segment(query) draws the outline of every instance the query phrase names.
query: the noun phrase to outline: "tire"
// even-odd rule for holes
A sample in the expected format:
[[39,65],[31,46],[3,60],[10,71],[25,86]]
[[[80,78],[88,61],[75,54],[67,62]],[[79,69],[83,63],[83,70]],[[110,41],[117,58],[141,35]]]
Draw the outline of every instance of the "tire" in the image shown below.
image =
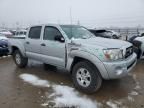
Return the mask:
[[142,55],[142,52],[139,48],[138,50],[137,59],[140,59]]
[[[73,67],[72,73],[72,77],[74,85],[77,89],[83,91],[81,92],[89,93],[87,94],[93,93],[99,90],[101,86],[102,82],[102,78],[100,74],[99,73],[98,69],[91,63],[87,61],[83,61],[78,63]],[[82,81],[84,80],[82,80],[83,78],[79,78],[79,76],[81,77],[80,73],[83,74],[80,72],[83,70],[84,72],[85,74],[87,73],[87,77],[83,79],[85,79],[90,83],[86,83]],[[84,70],[83,69],[87,69],[85,70]],[[89,71],[87,72],[85,71]],[[88,74],[89,73],[89,76]]]
[[13,55],[13,59],[14,59],[16,65],[20,68],[25,68],[27,66],[28,62],[28,58],[24,57],[23,56],[20,52],[19,50],[16,50]]

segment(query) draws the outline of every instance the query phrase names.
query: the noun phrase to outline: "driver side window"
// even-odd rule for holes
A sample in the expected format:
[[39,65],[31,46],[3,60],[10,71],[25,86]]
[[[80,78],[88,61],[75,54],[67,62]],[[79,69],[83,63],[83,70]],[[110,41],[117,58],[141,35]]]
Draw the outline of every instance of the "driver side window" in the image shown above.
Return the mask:
[[55,36],[60,35],[61,35],[60,31],[55,27],[50,26],[46,26],[44,32],[43,40],[54,40]]

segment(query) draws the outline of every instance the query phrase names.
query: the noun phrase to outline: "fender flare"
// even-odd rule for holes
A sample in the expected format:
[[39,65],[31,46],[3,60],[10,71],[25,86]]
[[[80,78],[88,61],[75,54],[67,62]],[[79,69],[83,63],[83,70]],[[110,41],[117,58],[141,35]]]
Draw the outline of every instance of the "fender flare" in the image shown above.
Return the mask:
[[75,58],[75,57],[79,57],[89,61],[96,66],[96,67],[99,71],[102,77],[102,78],[106,79],[110,78],[109,77],[108,73],[102,61],[96,56],[88,52],[80,50],[79,51],[75,50],[73,52],[72,50],[68,56],[69,60],[68,58],[66,69],[69,71],[71,71],[71,69],[73,62]]

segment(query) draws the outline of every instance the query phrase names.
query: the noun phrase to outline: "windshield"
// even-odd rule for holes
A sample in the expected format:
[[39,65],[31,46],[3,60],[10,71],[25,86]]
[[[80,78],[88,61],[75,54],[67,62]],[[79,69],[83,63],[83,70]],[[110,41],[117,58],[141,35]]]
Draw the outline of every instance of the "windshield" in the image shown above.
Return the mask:
[[111,37],[112,35],[113,34],[109,31],[105,31],[103,32],[96,32],[97,37],[98,36],[101,36],[108,37],[106,36]]
[[88,38],[95,37],[94,35],[85,28],[80,26],[72,25],[61,25],[62,30],[65,32],[69,39],[73,38],[77,38],[75,39],[80,38],[84,39]]

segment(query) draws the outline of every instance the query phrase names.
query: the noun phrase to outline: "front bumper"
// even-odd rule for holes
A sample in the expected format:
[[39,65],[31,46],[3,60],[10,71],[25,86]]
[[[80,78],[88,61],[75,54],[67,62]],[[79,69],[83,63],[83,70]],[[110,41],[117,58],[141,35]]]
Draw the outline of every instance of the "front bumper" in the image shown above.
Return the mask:
[[7,55],[9,51],[8,48],[0,48],[0,55]]
[[123,77],[127,75],[133,68],[136,64],[137,60],[137,57],[135,53],[132,54],[132,55],[125,60],[120,61],[108,62],[104,62],[104,65],[108,73],[109,77],[109,79],[115,79]]

